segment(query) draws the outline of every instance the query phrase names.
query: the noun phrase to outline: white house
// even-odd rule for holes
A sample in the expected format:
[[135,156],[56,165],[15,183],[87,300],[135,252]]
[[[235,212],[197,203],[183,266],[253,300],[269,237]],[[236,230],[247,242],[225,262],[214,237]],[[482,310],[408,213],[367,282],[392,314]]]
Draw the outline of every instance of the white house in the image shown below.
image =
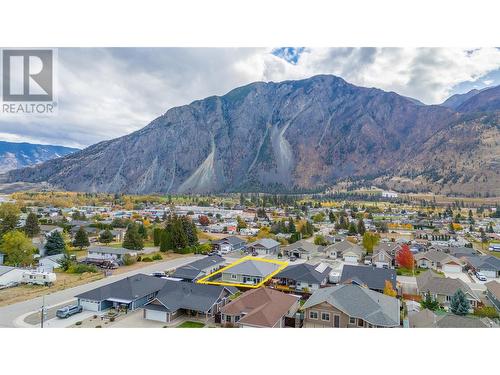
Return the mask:
[[0,265],[0,286],[7,285],[12,282],[16,282],[18,283],[22,281],[22,277],[25,270],[18,268]]

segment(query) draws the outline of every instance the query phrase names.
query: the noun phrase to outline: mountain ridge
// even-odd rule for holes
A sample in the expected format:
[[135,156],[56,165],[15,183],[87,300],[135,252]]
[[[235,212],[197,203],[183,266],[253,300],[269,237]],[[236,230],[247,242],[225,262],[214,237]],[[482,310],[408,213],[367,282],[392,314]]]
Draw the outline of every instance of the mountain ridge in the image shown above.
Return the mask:
[[[384,182],[393,186],[399,186],[398,178],[417,173],[422,182],[415,189],[442,189],[439,182],[425,176],[440,163],[430,154],[419,168],[411,168],[412,158],[421,155],[428,141],[438,136],[445,143],[446,129],[456,123],[472,122],[481,129],[486,119],[477,115],[460,113],[444,106],[420,104],[397,93],[352,85],[341,78],[329,75],[319,75],[307,79],[281,82],[256,82],[236,88],[221,96],[211,96],[183,106],[171,108],[143,128],[123,137],[101,142],[71,155],[29,168],[9,172],[5,178],[10,182],[48,183],[67,190],[96,192],[157,193],[204,193],[238,191],[289,192],[321,189],[345,178],[366,179],[384,178]],[[485,190],[477,189],[481,194],[500,194],[499,189],[488,186]],[[490,134],[496,140],[498,136],[498,122]],[[458,150],[447,148],[447,153],[454,153],[453,158],[459,158]],[[494,142],[494,152],[490,155],[496,155],[498,148]],[[487,170],[489,178],[497,178]]]

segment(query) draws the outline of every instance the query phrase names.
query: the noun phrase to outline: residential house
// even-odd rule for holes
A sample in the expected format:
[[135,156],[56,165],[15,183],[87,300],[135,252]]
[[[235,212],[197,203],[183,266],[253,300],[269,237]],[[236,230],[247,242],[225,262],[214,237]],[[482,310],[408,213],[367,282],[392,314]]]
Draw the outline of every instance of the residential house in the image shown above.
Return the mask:
[[321,263],[314,265],[303,263],[302,264],[290,265],[276,275],[275,278],[279,280],[277,287],[279,289],[284,287],[287,290],[311,293],[326,285],[328,283],[329,275],[332,270],[327,264]]
[[434,299],[435,298],[440,304],[446,308],[449,308],[452,296],[460,289],[469,301],[471,306],[471,311],[481,302],[480,299],[471,289],[466,283],[459,279],[445,277],[441,277],[430,270],[425,272],[420,274],[416,279],[418,293],[424,297],[428,291]]
[[417,267],[424,268],[433,269],[437,271],[441,271],[447,273],[457,273],[462,272],[463,262],[457,258],[453,256],[443,252],[435,250],[431,250],[423,253],[416,254],[414,258],[416,262]]
[[53,270],[61,267],[60,261],[63,259],[65,255],[63,254],[54,254],[56,255],[52,255],[44,257],[39,259],[38,263],[38,267],[44,271],[45,272],[53,272]]
[[342,252],[342,259],[343,259],[345,263],[356,264],[358,264],[362,259],[365,254],[366,253],[364,249],[357,245],[355,245],[352,247]]
[[275,273],[279,269],[279,265],[275,263],[253,260],[246,260],[226,269],[222,273],[221,281],[225,282],[239,284],[243,284],[254,285],[258,284]]
[[497,326],[489,319],[454,315],[454,314],[437,315],[432,310],[424,309],[419,312],[411,314],[409,314],[409,324],[410,328],[488,328]]
[[231,287],[199,284],[181,281],[163,280],[164,284],[153,299],[147,302],[144,307],[143,314],[144,319],[164,322],[169,323],[183,315],[187,315],[194,318],[207,320],[213,318],[229,300],[229,297],[236,293],[238,289]]
[[244,328],[248,327],[271,328],[280,328],[285,327],[285,318],[294,319],[299,307],[299,303],[300,297],[291,294],[287,294],[271,289],[262,287],[248,291],[229,303],[221,309],[221,324],[224,326],[235,326]]
[[486,294],[486,295],[488,299],[495,307],[499,312],[500,310],[500,283],[495,280],[487,283],[485,283],[486,289],[487,287]]
[[22,280],[25,270],[19,268],[0,265],[0,286],[9,285],[7,284],[14,283],[20,283]]
[[349,241],[345,240],[344,241],[338,242],[335,243],[326,247],[325,247],[324,251],[327,257],[333,259],[341,258],[344,251],[347,251],[352,249],[352,248],[357,246],[357,245]]
[[112,307],[122,307],[128,310],[135,310],[143,306],[154,299],[160,290],[165,284],[166,280],[159,278],[143,274],[138,274],[91,290],[74,296],[78,301],[78,305],[82,306],[84,310],[93,311],[102,311]]
[[246,248],[248,252],[253,253],[257,253],[258,255],[277,254],[280,252],[280,243],[272,239],[268,238],[263,238],[249,244]]
[[448,253],[453,256],[457,258],[461,258],[467,256],[472,256],[477,255],[477,251],[474,248],[470,247],[452,247],[448,248]]
[[371,262],[375,267],[380,268],[391,268],[393,265],[395,256],[390,254],[390,252],[382,247],[377,247],[373,249],[373,253],[371,257]]
[[245,247],[246,241],[238,237],[234,236],[230,236],[212,242],[212,246],[213,250],[218,251],[222,253],[226,253],[234,251],[241,250]]
[[467,256],[463,258],[466,262],[474,271],[482,273],[486,277],[495,279],[500,277],[500,259],[494,256],[488,255],[479,255],[475,256]]
[[305,312],[304,323],[304,327],[309,328],[348,328],[363,327],[367,328],[378,327],[400,327],[400,303],[398,299],[371,290],[367,288],[352,284],[344,284],[332,287],[322,288],[313,293],[303,306]]
[[289,257],[293,256],[297,258],[309,258],[313,255],[317,253],[322,247],[314,244],[305,240],[300,240],[289,245],[284,248],[284,254]]
[[378,268],[369,266],[347,265],[347,264],[343,266],[340,282],[342,284],[354,284],[367,287],[372,290],[383,293],[386,281],[390,282],[394,290],[397,290],[396,275],[396,271],[393,269]]
[[185,281],[193,282],[216,271],[221,268],[225,263],[225,259],[216,254],[212,256],[208,256],[185,265],[177,268],[171,277],[181,279]]
[[88,258],[98,259],[117,260],[121,260],[125,255],[136,256],[138,255],[139,251],[135,250],[126,249],[121,247],[118,248],[105,246],[92,246],[88,248]]

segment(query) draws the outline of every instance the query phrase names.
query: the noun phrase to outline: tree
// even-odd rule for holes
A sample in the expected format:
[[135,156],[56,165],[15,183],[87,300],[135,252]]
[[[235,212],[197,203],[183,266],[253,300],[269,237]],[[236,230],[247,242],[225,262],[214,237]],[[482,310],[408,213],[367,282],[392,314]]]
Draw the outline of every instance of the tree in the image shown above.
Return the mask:
[[319,234],[315,236],[314,240],[314,244],[316,245],[320,245],[322,246],[327,245],[327,243],[323,235]]
[[414,268],[414,258],[412,253],[408,245],[406,244],[405,243],[397,253],[396,256],[396,261],[399,266],[405,268],[409,270]]
[[16,204],[10,203],[2,203],[0,206],[0,235],[4,234],[15,229],[16,229],[19,219],[20,211]]
[[108,244],[112,242],[114,238],[114,237],[112,233],[109,229],[105,229],[100,235],[99,238],[99,242],[101,243]]
[[296,233],[296,228],[295,226],[293,217],[289,217],[288,222],[288,232],[293,234]]
[[131,223],[127,228],[122,246],[127,249],[137,250],[141,250],[144,246],[143,242],[143,238],[139,233],[139,229],[137,224],[133,223]]
[[328,215],[329,217],[329,219],[330,223],[334,223],[336,222],[336,218],[333,212],[333,211],[330,210]]
[[186,235],[188,244],[188,246],[193,246],[198,245],[198,243],[197,230],[195,225],[192,221],[188,216],[181,216],[180,219],[182,225],[182,229]]
[[348,229],[348,235],[353,235],[357,234],[356,224],[355,226],[355,224],[351,222]]
[[383,294],[393,297],[397,297],[397,293],[394,289],[392,284],[389,280],[385,280],[385,284],[383,292]]
[[198,220],[200,224],[200,225],[204,226],[208,226],[210,223],[210,222],[209,218],[205,215],[200,215]]
[[27,266],[33,264],[33,256],[35,249],[30,239],[22,231],[14,230],[3,234],[0,249],[5,255],[5,264],[12,266]]
[[81,251],[84,247],[88,247],[90,244],[88,236],[83,226],[80,226],[79,230],[76,232],[74,241],[73,242],[73,247],[78,247]]
[[375,246],[379,243],[380,239],[380,236],[376,233],[369,232],[365,232],[363,236],[362,243],[362,245],[368,253],[372,253]]
[[40,229],[37,216],[34,212],[30,212],[27,217],[25,226],[24,227],[24,231],[28,237],[32,238],[36,236],[40,233]]
[[154,246],[159,246],[161,241],[161,239],[162,229],[159,227],[155,227],[153,230],[153,240]]
[[247,225],[245,221],[239,216],[237,216],[237,230],[240,231],[242,229],[247,228]]
[[429,291],[427,291],[424,298],[420,303],[421,307],[424,308],[434,311],[438,309],[439,308],[439,304],[437,300],[432,297]]
[[450,309],[453,314],[458,315],[463,315],[461,316],[468,314],[468,313],[470,309],[470,304],[465,295],[461,289],[458,289],[452,297],[450,303]]
[[145,240],[148,238],[148,233],[145,225],[143,224],[139,224],[138,227],[138,232],[141,237]]
[[165,252],[173,249],[173,244],[172,240],[171,233],[169,230],[165,229],[161,230],[160,243],[160,251]]
[[360,235],[364,235],[365,231],[366,233],[365,223],[364,225],[364,221],[361,217],[358,221],[357,226],[357,231]]
[[59,254],[65,252],[66,248],[63,236],[62,235],[59,230],[54,230],[49,236],[45,245],[46,255],[52,255]]

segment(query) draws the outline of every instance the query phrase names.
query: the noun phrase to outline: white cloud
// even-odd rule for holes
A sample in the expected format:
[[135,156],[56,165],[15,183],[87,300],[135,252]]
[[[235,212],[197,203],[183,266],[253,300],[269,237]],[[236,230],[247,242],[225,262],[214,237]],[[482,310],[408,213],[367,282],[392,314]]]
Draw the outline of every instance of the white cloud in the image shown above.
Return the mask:
[[428,104],[441,102],[454,92],[457,86],[465,82],[483,83],[482,77],[500,68],[500,49],[486,48],[473,50],[441,48],[437,49],[421,48],[308,48],[303,51],[297,63],[292,64],[272,54],[272,48],[246,48],[238,49],[220,48],[126,49],[59,49],[59,111],[56,117],[43,118],[33,117],[0,118],[0,140],[21,140],[81,147],[103,140],[120,136],[141,128],[170,108],[212,95],[221,95],[236,87],[255,81],[276,81],[305,78],[318,74],[335,74],[356,85],[380,88],[416,98]]

